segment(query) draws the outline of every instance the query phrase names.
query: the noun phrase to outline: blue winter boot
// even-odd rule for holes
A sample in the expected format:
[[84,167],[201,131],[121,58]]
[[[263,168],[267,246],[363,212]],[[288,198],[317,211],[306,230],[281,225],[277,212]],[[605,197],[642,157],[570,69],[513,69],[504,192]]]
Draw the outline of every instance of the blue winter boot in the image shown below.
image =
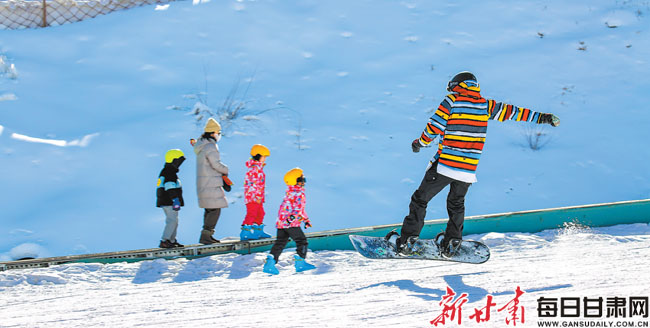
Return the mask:
[[274,275],[278,275],[279,271],[276,267],[276,262],[273,256],[274,255],[268,254],[263,268],[263,272],[268,273]]
[[263,224],[258,225],[256,224],[251,225],[251,226],[254,231],[254,235],[255,237],[254,239],[269,238],[273,237],[272,236],[264,231],[263,229],[265,225]]
[[294,256],[296,273],[297,272],[301,272],[313,269],[317,268],[315,266],[311,264],[306,262],[305,259],[296,254]]
[[242,225],[240,235],[240,240],[242,241],[256,239],[255,237],[255,233],[251,225]]

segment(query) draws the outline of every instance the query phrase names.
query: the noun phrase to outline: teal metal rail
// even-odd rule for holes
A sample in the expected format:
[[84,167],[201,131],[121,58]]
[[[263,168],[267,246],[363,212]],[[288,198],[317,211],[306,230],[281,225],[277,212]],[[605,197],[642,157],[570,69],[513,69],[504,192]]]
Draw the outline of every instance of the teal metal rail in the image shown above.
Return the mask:
[[[650,223],[650,199],[640,200],[526,211],[475,216],[467,217],[464,226],[464,235],[492,232],[534,232],[561,227],[568,222],[589,226],[606,226],[637,223]],[[270,238],[255,241],[243,242],[237,240],[210,245],[193,245],[175,249],[148,249],[58,257],[6,262],[0,262],[0,271],[12,269],[47,267],[57,264],[87,262],[101,263],[130,262],[155,259],[193,258],[228,253],[236,253],[245,254],[269,251],[276,238]],[[309,249],[314,250],[353,250],[348,235],[352,234],[372,236],[385,236],[390,230],[401,228],[401,223],[394,224],[308,233]],[[447,218],[426,221],[420,236],[422,238],[432,238],[446,227]],[[292,242],[286,247],[296,247]]]
[[[561,227],[566,223],[574,223],[592,227],[639,223],[650,223],[650,199],[639,200],[556,208],[465,217],[464,235],[478,234],[492,232],[526,232],[531,233]],[[401,228],[401,223],[396,224],[350,229],[338,230],[309,234],[309,248],[313,250],[349,250],[353,248],[347,236],[351,234],[374,236],[383,236],[392,230]],[[426,220],[419,238],[432,238],[446,227],[447,219]]]

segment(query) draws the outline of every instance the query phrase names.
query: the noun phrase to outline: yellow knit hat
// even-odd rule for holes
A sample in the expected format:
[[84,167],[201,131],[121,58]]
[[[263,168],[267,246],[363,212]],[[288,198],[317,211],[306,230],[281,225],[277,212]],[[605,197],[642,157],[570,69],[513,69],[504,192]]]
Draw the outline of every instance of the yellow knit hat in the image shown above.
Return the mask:
[[214,119],[213,118],[209,118],[204,129],[204,132],[213,133],[220,133],[221,131],[221,127],[219,123]]

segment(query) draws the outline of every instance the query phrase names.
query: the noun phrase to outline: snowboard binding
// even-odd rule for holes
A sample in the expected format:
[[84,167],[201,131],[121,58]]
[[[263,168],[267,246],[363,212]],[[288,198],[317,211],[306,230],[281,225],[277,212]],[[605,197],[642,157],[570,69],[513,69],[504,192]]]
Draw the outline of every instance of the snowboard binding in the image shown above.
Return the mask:
[[399,233],[396,232],[396,229],[392,229],[384,238],[393,248],[395,252],[395,253],[399,253],[399,241],[400,237]]
[[390,241],[390,240],[393,236],[397,236],[399,239],[399,233],[397,233],[396,229],[393,229],[384,237],[386,241]]
[[395,253],[408,256],[409,255],[414,255],[420,254],[421,250],[416,244],[418,237],[416,236],[411,236],[406,239],[406,241],[402,241],[401,237],[396,231],[395,229],[391,231],[384,237],[386,241],[388,241],[390,245],[393,245]]
[[435,242],[438,246],[441,256],[449,259],[456,255],[461,247],[462,239],[454,238],[446,238],[444,232],[439,232],[434,239]]

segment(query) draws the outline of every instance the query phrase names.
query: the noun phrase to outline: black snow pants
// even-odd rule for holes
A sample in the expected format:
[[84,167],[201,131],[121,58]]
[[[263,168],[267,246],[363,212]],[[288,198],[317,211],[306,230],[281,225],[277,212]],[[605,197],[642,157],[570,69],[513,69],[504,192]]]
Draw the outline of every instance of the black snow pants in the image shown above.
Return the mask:
[[308,245],[307,239],[304,233],[300,227],[290,227],[292,228],[280,229],[277,230],[277,235],[276,240],[274,244],[271,249],[270,253],[274,256],[276,263],[278,262],[280,255],[285,247],[291,238],[296,244],[296,251],[301,258],[306,258],[307,253]]
[[450,187],[449,193],[447,197],[447,209],[449,217],[445,233],[445,237],[462,239],[462,235],[465,211],[464,200],[471,183],[462,182],[437,173],[437,160],[427,171],[418,189],[413,194],[409,206],[409,214],[405,218],[402,226],[400,240],[404,241],[411,236],[418,236],[423,228],[427,205],[430,200],[449,184]]

